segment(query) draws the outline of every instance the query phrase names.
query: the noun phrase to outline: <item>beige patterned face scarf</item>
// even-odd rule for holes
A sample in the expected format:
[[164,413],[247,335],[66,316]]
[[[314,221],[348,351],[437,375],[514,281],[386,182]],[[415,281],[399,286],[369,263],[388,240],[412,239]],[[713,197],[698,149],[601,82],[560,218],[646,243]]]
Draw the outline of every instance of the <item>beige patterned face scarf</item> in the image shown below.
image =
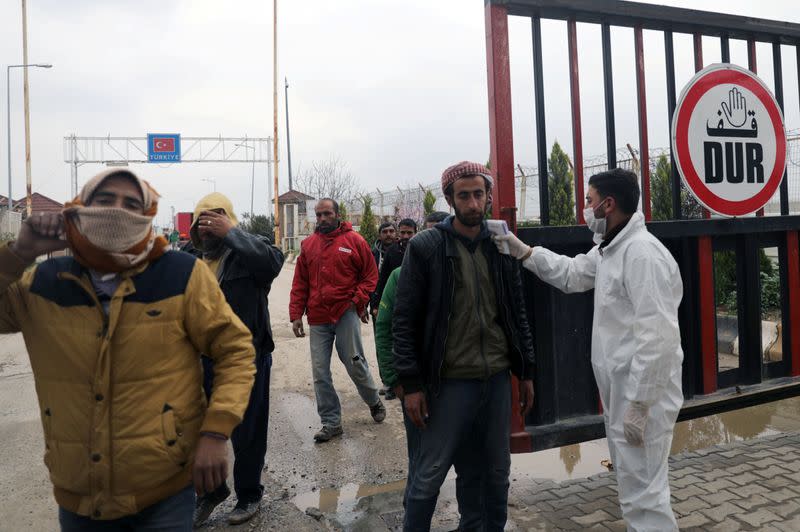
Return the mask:
[[[112,169],[99,174],[86,183],[80,194],[73,202],[67,203],[63,212],[65,222],[67,239],[77,261],[88,268],[101,272],[119,272],[127,270],[156,259],[166,251],[168,244],[164,236],[156,236],[151,223],[157,212],[158,195],[147,182],[139,179],[132,172]],[[123,175],[133,180],[139,186],[143,196],[144,210],[142,214],[115,207],[91,207],[85,206],[105,180],[112,176]]]

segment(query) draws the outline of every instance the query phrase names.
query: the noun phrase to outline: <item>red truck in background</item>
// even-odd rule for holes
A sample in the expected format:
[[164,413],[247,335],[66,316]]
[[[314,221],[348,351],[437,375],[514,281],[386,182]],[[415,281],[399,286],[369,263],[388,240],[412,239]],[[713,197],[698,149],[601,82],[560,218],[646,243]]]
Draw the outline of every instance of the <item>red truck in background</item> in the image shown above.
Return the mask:
[[174,225],[175,229],[179,232],[179,240],[182,242],[190,239],[190,231],[193,220],[193,212],[180,212],[175,214]]

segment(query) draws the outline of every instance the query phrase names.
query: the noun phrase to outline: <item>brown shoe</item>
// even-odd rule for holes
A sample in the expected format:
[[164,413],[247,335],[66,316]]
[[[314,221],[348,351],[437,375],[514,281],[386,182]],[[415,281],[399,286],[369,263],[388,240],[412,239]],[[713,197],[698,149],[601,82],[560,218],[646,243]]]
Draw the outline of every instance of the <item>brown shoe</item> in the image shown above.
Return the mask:
[[228,514],[227,519],[228,523],[232,525],[236,525],[244,523],[253,518],[261,509],[261,500],[248,503],[239,502],[233,510]]
[[377,424],[383,422],[386,416],[386,411],[385,407],[381,401],[379,400],[377,404],[369,408],[373,419]]
[[331,427],[327,426],[323,426],[314,436],[315,442],[320,443],[329,441],[335,437],[341,436],[343,434],[343,430],[341,426]]

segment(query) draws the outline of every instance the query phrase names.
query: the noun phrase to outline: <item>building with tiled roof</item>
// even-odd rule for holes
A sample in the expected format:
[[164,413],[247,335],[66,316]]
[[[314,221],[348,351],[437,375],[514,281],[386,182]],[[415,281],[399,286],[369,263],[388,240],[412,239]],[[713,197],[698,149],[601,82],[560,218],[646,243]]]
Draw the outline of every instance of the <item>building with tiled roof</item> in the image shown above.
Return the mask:
[[298,203],[307,201],[316,199],[315,198],[304,193],[296,190],[290,190],[280,195],[278,199],[279,204],[286,203]]
[[[37,192],[34,192],[31,197],[32,203],[32,213],[47,212],[60,212],[64,207],[64,205],[44,195]],[[16,212],[21,212],[25,217],[27,209],[26,197],[14,201],[11,208]]]

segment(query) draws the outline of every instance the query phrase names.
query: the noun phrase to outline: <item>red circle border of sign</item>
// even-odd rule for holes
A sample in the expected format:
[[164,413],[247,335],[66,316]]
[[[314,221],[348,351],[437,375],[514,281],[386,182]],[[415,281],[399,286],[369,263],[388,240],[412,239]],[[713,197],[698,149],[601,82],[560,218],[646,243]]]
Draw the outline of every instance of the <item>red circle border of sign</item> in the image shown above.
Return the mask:
[[[755,78],[751,74],[729,67],[713,70],[701,75],[693,84],[682,98],[677,116],[675,131],[675,141],[679,168],[687,184],[704,206],[716,213],[728,216],[739,216],[749,214],[762,208],[771,198],[778,188],[785,172],[786,158],[786,139],[781,112],[775,100],[765,87]],[[706,92],[721,83],[733,83],[743,86],[756,95],[768,111],[771,125],[775,131],[776,141],[776,163],[766,185],[754,196],[745,200],[737,201],[727,200],[716,195],[702,182],[693,165],[689,151],[688,138],[688,130],[690,118],[699,100]],[[685,166],[682,161],[689,161]]]

